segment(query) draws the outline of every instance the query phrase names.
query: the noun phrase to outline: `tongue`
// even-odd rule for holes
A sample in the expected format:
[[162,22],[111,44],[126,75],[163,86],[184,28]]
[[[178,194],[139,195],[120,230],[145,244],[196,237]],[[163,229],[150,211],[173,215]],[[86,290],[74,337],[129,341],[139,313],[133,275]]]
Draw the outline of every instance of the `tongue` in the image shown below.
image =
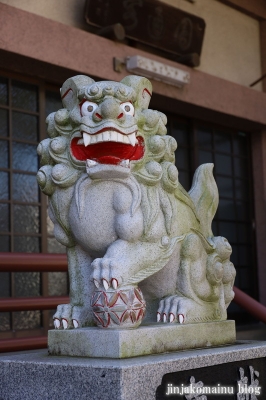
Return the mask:
[[102,156],[97,159],[98,162],[102,164],[111,164],[116,165],[120,164],[121,160],[120,158],[113,156]]
[[74,138],[71,143],[71,149],[73,156],[77,159],[81,161],[86,161],[86,159],[91,159],[103,164],[119,164],[123,160],[129,159],[130,160],[137,160],[142,158],[144,154],[144,140],[140,137],[138,137],[138,143],[134,146],[129,144],[125,144],[118,142],[105,142],[99,143],[85,147],[86,146],[77,144],[79,138]]

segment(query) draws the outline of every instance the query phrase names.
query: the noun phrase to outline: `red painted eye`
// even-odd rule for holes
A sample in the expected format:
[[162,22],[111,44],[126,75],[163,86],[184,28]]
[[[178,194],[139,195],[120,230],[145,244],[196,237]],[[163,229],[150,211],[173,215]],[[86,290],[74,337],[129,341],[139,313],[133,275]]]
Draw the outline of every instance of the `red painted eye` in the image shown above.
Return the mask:
[[86,101],[82,104],[81,109],[81,115],[83,116],[90,115],[95,111],[98,106],[96,103],[88,101]]
[[131,102],[126,102],[121,104],[121,107],[124,113],[128,115],[132,115],[133,117],[134,113],[134,107]]

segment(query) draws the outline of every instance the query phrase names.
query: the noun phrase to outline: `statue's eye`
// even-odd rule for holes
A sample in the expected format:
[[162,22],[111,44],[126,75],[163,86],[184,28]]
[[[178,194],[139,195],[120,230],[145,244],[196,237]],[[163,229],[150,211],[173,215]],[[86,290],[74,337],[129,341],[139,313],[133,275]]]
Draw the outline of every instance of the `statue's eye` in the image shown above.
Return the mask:
[[121,105],[122,108],[125,113],[125,114],[132,115],[133,117],[134,113],[134,106],[131,104],[133,103],[127,102],[123,103]]
[[90,115],[95,111],[98,106],[96,103],[88,101],[86,101],[82,104],[81,109],[81,115],[83,116]]

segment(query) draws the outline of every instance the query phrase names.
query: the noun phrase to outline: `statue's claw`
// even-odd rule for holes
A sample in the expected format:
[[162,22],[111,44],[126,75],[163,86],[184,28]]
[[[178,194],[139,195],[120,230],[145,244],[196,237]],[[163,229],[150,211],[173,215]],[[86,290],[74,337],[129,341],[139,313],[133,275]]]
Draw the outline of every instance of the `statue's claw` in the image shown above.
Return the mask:
[[169,316],[169,322],[172,323],[175,319],[175,315],[172,313],[170,313]]
[[68,328],[68,321],[66,319],[62,319],[63,328],[66,329]]
[[75,329],[79,327],[79,324],[77,320],[73,319],[72,322]]
[[95,279],[93,279],[94,284],[98,290],[100,287],[100,286],[99,282]]
[[[176,318],[174,314],[171,312],[172,313],[167,314],[169,313],[163,313],[163,322],[166,323],[168,322],[173,323]],[[158,323],[161,319],[161,314],[159,313],[157,313],[157,321]]]
[[103,278],[102,280],[103,284],[105,290],[108,290],[109,286],[109,284],[107,280]]
[[112,278],[111,280],[111,284],[114,290],[115,289],[116,290],[118,286],[118,280],[116,278]]
[[54,318],[54,321],[53,319],[55,329],[59,329],[61,324],[60,325],[60,320],[58,318]]
[[178,320],[180,324],[183,324],[184,322],[184,315],[182,314],[178,314]]

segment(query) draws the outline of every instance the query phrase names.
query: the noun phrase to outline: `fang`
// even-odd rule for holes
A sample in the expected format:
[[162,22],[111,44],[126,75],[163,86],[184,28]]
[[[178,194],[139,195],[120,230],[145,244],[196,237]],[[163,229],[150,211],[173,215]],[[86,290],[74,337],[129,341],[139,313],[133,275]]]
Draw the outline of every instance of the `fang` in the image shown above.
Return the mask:
[[86,146],[90,145],[91,141],[91,136],[88,134],[84,132],[83,133],[83,138],[85,147],[88,147]]
[[127,160],[122,160],[120,163],[121,166],[124,167],[129,168],[130,167],[130,163],[128,158]]
[[93,160],[87,159],[86,162],[86,166],[89,168],[94,166],[98,164],[97,162]]

